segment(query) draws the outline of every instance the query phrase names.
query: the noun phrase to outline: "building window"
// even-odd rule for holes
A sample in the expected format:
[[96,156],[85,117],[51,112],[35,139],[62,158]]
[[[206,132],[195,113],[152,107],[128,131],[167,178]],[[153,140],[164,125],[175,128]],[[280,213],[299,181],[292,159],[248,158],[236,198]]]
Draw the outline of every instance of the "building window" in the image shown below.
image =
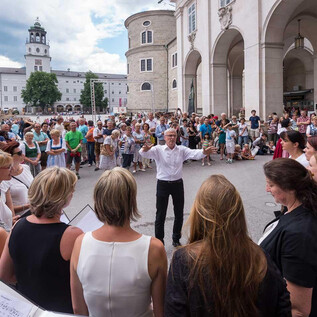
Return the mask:
[[121,94],[121,91],[119,91],[119,94]]
[[112,91],[112,94],[114,94],[114,91]]
[[34,66],[34,71],[38,71],[38,66]]
[[4,96],[4,101],[7,102],[8,102],[8,96]]
[[13,92],[17,92],[17,86],[13,86]]
[[8,86],[4,86],[4,91],[7,92],[8,90]]
[[153,39],[153,32],[151,31],[145,31],[141,33],[141,43],[144,44],[148,44],[152,43]]
[[114,102],[114,98],[112,98],[112,102]]
[[66,101],[69,101],[69,98],[67,96]]
[[107,90],[105,90],[104,93],[107,94]]
[[143,83],[141,87],[141,91],[150,91],[151,89],[151,84],[147,82]]
[[118,83],[118,85],[121,85],[121,83]]
[[111,85],[114,85],[114,83],[111,83]]
[[196,30],[196,7],[194,2],[189,8],[188,10],[189,26],[189,34],[190,34]]
[[42,66],[39,66],[39,71],[43,71],[43,70]]
[[39,53],[40,51],[40,49],[38,48],[36,48],[36,52]]
[[148,26],[152,23],[149,21],[144,21],[143,24],[143,26],[147,27]]
[[226,6],[230,4],[230,3],[234,1],[235,0],[220,0],[220,6],[221,8]]
[[173,53],[175,54],[172,54],[172,68],[177,67],[177,53]]
[[14,101],[17,102],[17,96],[14,96]]
[[131,47],[131,38],[129,36],[128,41],[128,46],[130,50]]
[[74,101],[76,101],[76,97],[75,96]]
[[172,88],[175,89],[177,88],[177,82],[175,78],[172,83]]
[[69,88],[66,88],[66,93],[69,93]]
[[127,90],[126,90],[128,94],[129,92],[129,86],[127,84]]
[[151,58],[147,59],[141,59],[140,64],[141,72],[149,72],[153,70],[153,65],[152,67],[153,61],[153,59]]
[[73,92],[76,93],[76,89],[73,89]]
[[68,81],[65,82],[68,83]]

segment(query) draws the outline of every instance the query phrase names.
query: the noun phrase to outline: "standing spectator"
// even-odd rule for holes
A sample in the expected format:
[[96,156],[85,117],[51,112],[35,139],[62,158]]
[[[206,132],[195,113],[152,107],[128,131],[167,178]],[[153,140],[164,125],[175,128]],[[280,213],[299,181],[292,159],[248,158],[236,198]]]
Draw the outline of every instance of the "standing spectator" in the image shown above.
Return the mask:
[[81,148],[83,137],[81,132],[76,130],[77,127],[76,122],[71,122],[70,125],[70,131],[66,133],[65,138],[67,148],[66,161],[66,165],[68,169],[70,169],[72,164],[73,160],[75,161],[75,167],[77,178],[80,179],[79,172],[80,165],[81,159]]
[[220,156],[220,160],[223,160],[224,151],[224,147],[226,142],[226,134],[224,128],[225,125],[228,124],[226,120],[225,119],[221,121],[220,126],[217,127],[217,132],[219,136],[219,140]]
[[24,121],[22,117],[19,122],[19,130],[18,134],[21,139],[22,141],[23,139],[23,135],[24,137],[23,133],[24,129]]
[[235,149],[235,142],[236,134],[231,123],[230,123],[225,126],[224,127],[224,128],[226,132],[226,145],[227,155],[227,159],[226,163],[230,163],[229,164],[233,163],[233,156]]
[[317,116],[313,116],[311,120],[311,124],[307,126],[306,134],[307,138],[309,138],[313,136],[317,136]]
[[109,136],[113,133],[112,132],[115,128],[114,121],[110,120],[109,119],[106,123],[106,128],[103,129],[103,135],[105,136]]
[[88,160],[89,165],[87,166],[92,166],[93,162],[96,163],[95,156],[95,141],[93,136],[93,132],[95,128],[93,122],[94,121],[88,120],[88,131],[86,135],[87,142]]
[[36,141],[39,146],[41,152],[41,156],[40,161],[42,171],[43,170],[46,168],[47,164],[47,155],[46,150],[47,144],[49,140],[48,135],[42,131],[41,130],[41,125],[38,123],[37,122],[34,126],[34,130],[33,134],[34,136],[33,140]]
[[93,136],[95,141],[95,148],[96,162],[96,166],[95,171],[99,170],[100,158],[100,152],[104,141],[103,134],[102,122],[100,120],[98,121],[97,122],[97,126],[94,130],[93,132]]
[[53,129],[51,132],[51,140],[48,142],[46,150],[48,157],[47,163],[48,167],[57,166],[62,167],[66,167],[65,154],[67,150],[65,141],[60,135],[60,134],[59,130]]
[[60,134],[63,135],[64,126],[63,123],[64,120],[62,116],[58,116],[56,122],[55,126],[54,128],[60,131]]
[[[145,122],[143,125],[144,141],[144,143],[148,145],[149,146],[153,145],[152,144],[151,138],[151,134],[149,130],[149,124]],[[147,168],[151,169],[152,168],[150,164],[150,160],[145,158],[142,158],[142,160],[143,168]]]
[[300,111],[301,115],[297,120],[297,125],[299,129],[298,131],[304,136],[304,137],[306,141],[306,134],[307,126],[310,125],[310,119],[308,115],[307,117],[307,112],[304,110]]
[[149,126],[149,130],[152,136],[153,141],[154,139],[154,143],[155,145],[157,144],[157,140],[155,134],[157,123],[152,112],[151,111],[148,115],[148,120],[146,122]]
[[11,127],[11,131],[15,134],[16,140],[19,132],[19,127],[18,120],[14,120],[12,125]]
[[141,130],[141,124],[137,123],[135,126],[135,130],[132,134],[134,138],[135,142],[134,155],[133,161],[134,165],[134,170],[131,172],[136,173],[137,171],[137,165],[139,165],[139,170],[145,172],[145,170],[142,163],[142,157],[139,153],[139,151],[143,145],[144,143],[144,134]]
[[255,139],[259,137],[260,133],[259,129],[260,129],[261,126],[260,117],[256,115],[256,110],[252,110],[251,113],[251,117],[250,115],[249,121],[251,122],[250,133],[250,137],[251,137],[254,142],[255,140]]
[[[202,143],[202,148],[205,150],[211,146],[212,146],[212,142],[210,138],[210,136],[207,132],[204,137],[204,139]],[[211,165],[210,160],[209,154],[208,156],[207,156],[203,158],[202,159],[202,166],[206,165],[205,164],[205,159],[206,159],[208,167],[209,166]]]
[[167,129],[169,129],[169,125],[167,124],[165,124],[165,120],[164,116],[161,116],[160,119],[160,124],[156,126],[156,129],[155,134],[158,140],[158,144],[160,145],[164,145],[165,143],[164,134]]
[[238,143],[240,146],[242,148],[244,144],[248,144],[249,142],[249,136],[247,124],[245,122],[245,118],[241,118],[240,121],[240,123],[238,125],[238,133],[239,131],[238,138]]
[[203,140],[204,140],[205,135],[206,133],[209,134],[210,140],[212,137],[212,129],[210,124],[209,123],[209,119],[206,117],[204,120],[204,125],[203,123],[200,127],[200,139]]
[[312,156],[317,154],[317,136],[313,136],[307,139],[306,148],[304,150],[306,157],[307,160],[309,161]]
[[195,127],[193,122],[191,120],[189,123],[189,126],[187,130],[188,132],[189,144],[189,148],[192,149],[196,149],[196,146],[198,142],[196,142],[197,131]]
[[278,117],[277,115],[274,115],[273,118],[270,123],[268,129],[268,139],[269,143],[271,140],[274,144],[275,147],[277,140],[278,122],[279,122]]
[[136,196],[137,188],[135,180],[129,172],[122,168],[117,168],[104,172],[96,184],[94,191],[95,210],[97,218],[104,223],[102,227],[92,232],[87,232],[76,240],[71,262],[71,278],[72,300],[75,314],[90,316],[139,316],[148,317],[152,316],[163,317],[164,300],[166,281],[167,261],[165,249],[160,241],[152,237],[143,235],[135,231],[131,227],[130,222],[139,217]]
[[120,147],[122,147],[122,167],[128,169],[128,171],[133,161],[135,142],[134,138],[132,135],[132,130],[131,126],[127,126],[126,130],[126,134],[122,135],[120,141]]
[[25,141],[21,143],[20,148],[24,157],[25,163],[28,165],[33,176],[34,178],[41,170],[41,166],[39,162],[41,157],[41,152],[39,146],[37,142],[33,141],[34,135],[32,132],[27,132],[25,135]]
[[16,141],[16,137],[14,133],[12,132],[10,132],[10,128],[8,124],[2,124],[1,127],[1,131],[3,131],[7,133],[8,139],[12,141]]
[[85,123],[85,119],[83,118],[79,118],[78,123],[79,121],[78,131],[82,133],[83,138],[82,141],[82,147],[81,145],[82,151],[82,160],[81,165],[83,165],[87,163],[88,161],[88,157],[87,142],[86,135],[88,131],[88,128],[86,124]]
[[187,124],[187,120],[185,119],[183,119],[183,124],[180,128],[181,137],[180,135],[181,146],[182,145],[188,147],[189,147],[189,137]]
[[294,130],[298,131],[297,121],[298,117],[296,113],[295,112],[292,116],[292,119],[290,121],[291,125],[291,129]]
[[104,141],[104,144],[101,151],[100,164],[100,169],[110,170],[116,167],[116,158],[115,154],[118,148],[118,139],[120,135],[120,134],[119,130],[113,130],[110,136],[107,136]]

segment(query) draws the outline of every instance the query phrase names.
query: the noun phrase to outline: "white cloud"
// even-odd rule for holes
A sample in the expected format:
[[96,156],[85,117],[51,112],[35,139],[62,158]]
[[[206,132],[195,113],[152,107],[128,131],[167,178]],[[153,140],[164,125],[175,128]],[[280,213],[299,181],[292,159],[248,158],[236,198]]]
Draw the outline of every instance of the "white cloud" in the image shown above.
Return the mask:
[[[101,41],[121,35],[127,41],[122,34],[125,32],[124,21],[130,15],[141,11],[153,9],[173,9],[167,5],[158,5],[156,0],[149,1],[145,0],[66,0],[32,0],[1,0],[0,5],[0,19],[6,21],[13,23],[20,22],[22,17],[31,26],[34,22],[37,15],[48,33],[51,48],[52,64],[54,68],[70,68],[74,70],[83,71],[90,69],[93,71],[114,72],[126,73],[126,62],[125,58],[120,58],[119,54],[110,54],[98,45]],[[24,29],[24,34],[21,40],[24,40],[26,33]]]
[[1,55],[0,56],[0,67],[7,67],[20,68],[24,66],[18,62],[12,60],[5,56]]

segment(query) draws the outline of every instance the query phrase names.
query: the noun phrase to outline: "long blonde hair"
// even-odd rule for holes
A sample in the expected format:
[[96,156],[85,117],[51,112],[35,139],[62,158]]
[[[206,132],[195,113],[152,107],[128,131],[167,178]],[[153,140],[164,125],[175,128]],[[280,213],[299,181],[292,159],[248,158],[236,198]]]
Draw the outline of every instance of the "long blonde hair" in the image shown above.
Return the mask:
[[234,186],[223,175],[212,175],[203,183],[198,192],[190,214],[189,222],[190,228],[189,244],[186,248],[188,255],[195,261],[190,270],[190,288],[197,284],[197,282],[206,302],[209,291],[208,286],[213,286],[211,291],[213,300],[212,308],[216,316],[230,316],[237,317],[258,315],[256,303],[259,285],[263,279],[266,272],[266,261],[265,256],[261,249],[252,241],[248,235],[243,204],[240,195]]

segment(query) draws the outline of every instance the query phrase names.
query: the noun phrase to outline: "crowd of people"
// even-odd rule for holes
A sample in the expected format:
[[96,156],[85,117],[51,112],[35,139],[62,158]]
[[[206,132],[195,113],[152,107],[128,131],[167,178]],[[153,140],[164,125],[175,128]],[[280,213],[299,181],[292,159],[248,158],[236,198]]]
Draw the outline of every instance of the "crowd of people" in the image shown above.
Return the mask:
[[[21,293],[38,305],[48,310],[89,316],[317,316],[317,246],[317,127],[317,117],[308,117],[303,111],[298,119],[295,113],[290,120],[287,114],[280,118],[273,114],[264,123],[253,111],[249,119],[251,125],[246,125],[245,119],[228,118],[222,113],[219,120],[214,114],[206,117],[189,116],[178,112],[170,116],[161,115],[157,122],[152,113],[140,118],[111,117],[104,123],[100,121],[96,123],[81,118],[77,121],[60,117],[41,123],[31,123],[16,135],[7,123],[2,123],[3,139],[0,143],[0,279],[14,286]],[[283,208],[265,228],[259,243],[253,242],[248,234],[243,203],[239,193],[233,184],[222,175],[212,175],[203,182],[192,205],[188,222],[190,230],[188,242],[182,247],[180,243],[184,211],[184,185],[182,177],[183,163],[194,160],[212,164],[211,154],[218,152],[222,161],[225,154],[230,165],[234,160],[252,160],[257,155],[274,154],[273,159],[264,165],[263,175],[266,179],[266,189]],[[81,229],[61,223],[62,210],[70,204],[79,178],[80,166],[95,164],[95,170],[105,169],[94,187],[94,209],[96,216],[103,224],[98,230],[83,233]],[[137,185],[134,173],[155,166],[157,170],[155,237],[147,236],[134,230],[130,224],[141,216],[137,206]],[[177,247],[169,268],[164,243],[164,230],[167,206],[171,194],[174,207],[173,246]]]

